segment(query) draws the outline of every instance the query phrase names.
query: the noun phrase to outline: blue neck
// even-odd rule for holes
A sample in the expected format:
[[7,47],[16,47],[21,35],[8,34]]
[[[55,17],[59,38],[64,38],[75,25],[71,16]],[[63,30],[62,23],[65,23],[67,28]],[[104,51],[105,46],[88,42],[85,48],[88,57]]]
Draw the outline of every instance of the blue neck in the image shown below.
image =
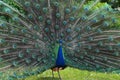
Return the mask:
[[58,42],[60,43],[57,56],[56,62],[56,66],[59,67],[64,67],[65,66],[65,62],[62,49],[62,41]]

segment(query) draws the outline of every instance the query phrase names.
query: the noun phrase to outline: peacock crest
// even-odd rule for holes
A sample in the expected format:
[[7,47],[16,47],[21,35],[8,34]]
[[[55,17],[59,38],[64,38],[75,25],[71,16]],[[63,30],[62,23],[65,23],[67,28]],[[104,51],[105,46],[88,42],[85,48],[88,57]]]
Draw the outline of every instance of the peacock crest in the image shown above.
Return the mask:
[[[97,0],[93,3],[89,5],[84,5],[86,2],[86,0],[76,1],[78,0],[12,0],[20,7],[21,7],[24,12],[25,13],[21,13],[20,11],[13,7],[3,1],[0,1],[0,6],[3,8],[0,8],[0,15],[6,16],[10,18],[10,20],[0,20],[0,63],[2,66],[0,70],[4,72],[7,69],[17,69],[17,70],[13,75],[8,77],[8,80],[15,79],[24,78],[28,76],[37,74],[41,73],[46,70],[50,69],[54,67],[64,67],[68,66],[84,70],[104,72],[110,72],[120,70],[120,42],[119,44],[120,36],[120,31],[118,30],[112,30],[108,27],[116,22],[116,18],[114,14],[112,9],[107,4],[101,7],[102,8],[97,8],[93,10],[93,7],[100,1],[98,0]],[[23,74],[19,74],[19,70],[23,72]]]

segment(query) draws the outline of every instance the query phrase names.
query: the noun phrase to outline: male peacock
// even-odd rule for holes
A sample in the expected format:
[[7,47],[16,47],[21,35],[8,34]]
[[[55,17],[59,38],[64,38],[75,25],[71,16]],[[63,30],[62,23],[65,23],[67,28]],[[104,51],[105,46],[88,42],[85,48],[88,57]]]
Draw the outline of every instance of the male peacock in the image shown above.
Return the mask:
[[[58,73],[60,69],[64,69],[67,65],[68,66],[76,68],[83,70],[95,71],[104,72],[110,72],[114,71],[118,72],[120,69],[120,45],[119,41],[120,37],[120,31],[118,30],[109,30],[109,25],[110,25],[116,22],[116,18],[114,15],[113,11],[108,5],[104,5],[103,7],[92,10],[95,5],[100,1],[96,0],[93,4],[88,5],[84,5],[86,1],[87,0],[78,0],[80,1],[74,0],[12,0],[25,11],[22,13],[17,10],[3,1],[0,1],[0,15],[2,16],[6,16],[12,19],[8,20],[0,20],[0,62],[1,66],[0,71],[4,71],[7,69],[17,69],[17,72],[14,73],[14,75],[8,77],[8,80],[18,79],[22,78],[26,78],[28,76],[38,74],[46,70],[51,69],[54,71],[58,71]],[[19,71],[23,71],[23,73],[19,75]]]

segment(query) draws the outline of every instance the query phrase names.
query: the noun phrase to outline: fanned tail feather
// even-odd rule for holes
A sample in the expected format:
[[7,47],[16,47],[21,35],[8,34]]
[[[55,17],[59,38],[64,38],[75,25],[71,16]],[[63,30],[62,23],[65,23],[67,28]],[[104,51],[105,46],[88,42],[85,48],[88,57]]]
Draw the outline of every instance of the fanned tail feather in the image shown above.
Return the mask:
[[[109,27],[110,25],[115,23],[116,22],[116,18],[114,14],[113,15],[113,10],[107,5],[106,4],[102,7],[98,9],[92,10],[94,6],[98,4],[99,0],[97,0],[93,3],[89,5],[85,5],[86,1],[87,0],[84,0],[78,3],[76,0],[14,0],[14,2],[24,10],[24,13],[18,12],[20,11],[12,7],[8,4],[2,1],[0,1],[1,6],[2,5],[3,9],[1,9],[0,15],[8,16],[11,20],[11,21],[0,20],[0,64],[4,64],[3,65],[0,69],[0,71],[3,71],[7,69],[15,68],[19,71],[18,72],[14,73],[14,75],[8,78],[15,78],[19,79],[20,78],[24,78],[31,75],[38,74],[42,72],[55,66],[56,56],[56,54],[54,50],[56,46],[56,44],[59,44],[59,40],[63,40],[63,45],[65,61],[66,65],[80,69],[94,71],[106,72],[110,72],[120,70],[120,42],[119,44],[120,36],[120,31],[118,30],[110,30]],[[21,71],[25,72],[20,76],[18,76],[20,70]]]

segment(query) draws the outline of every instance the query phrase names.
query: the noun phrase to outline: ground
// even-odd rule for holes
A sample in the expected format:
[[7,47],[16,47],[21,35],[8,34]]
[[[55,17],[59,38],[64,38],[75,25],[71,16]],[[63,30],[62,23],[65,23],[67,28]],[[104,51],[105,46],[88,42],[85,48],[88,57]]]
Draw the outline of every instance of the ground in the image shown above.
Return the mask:
[[[60,72],[62,79],[63,80],[120,80],[120,74],[110,73],[106,73],[92,72],[81,70],[70,68],[69,67],[64,70],[60,71]],[[58,77],[57,72],[55,72],[55,79],[52,78],[52,75],[51,70],[47,70],[49,71],[46,71],[41,74],[34,76],[29,77],[24,80],[59,80]]]

